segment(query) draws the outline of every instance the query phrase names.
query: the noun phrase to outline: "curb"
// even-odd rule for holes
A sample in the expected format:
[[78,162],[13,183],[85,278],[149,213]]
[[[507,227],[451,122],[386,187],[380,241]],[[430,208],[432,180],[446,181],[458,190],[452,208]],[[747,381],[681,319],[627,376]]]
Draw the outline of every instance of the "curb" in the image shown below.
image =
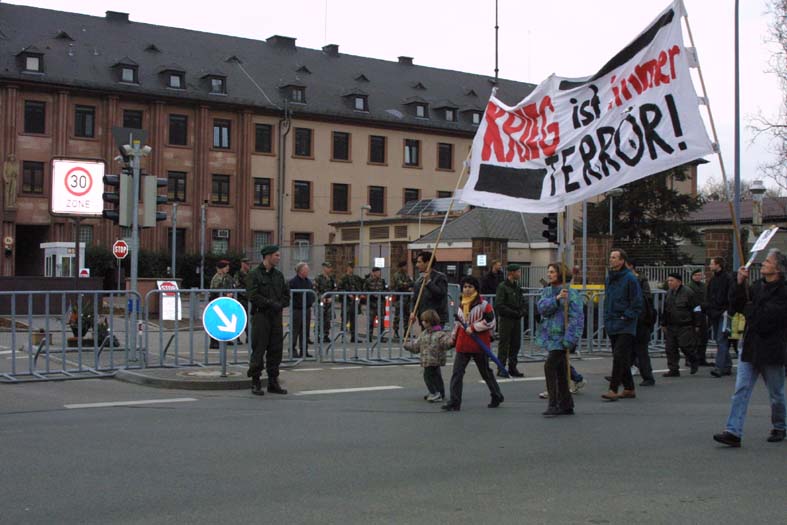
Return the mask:
[[[115,375],[116,379],[129,383],[158,388],[169,389],[194,390],[238,390],[249,389],[252,381],[246,377],[246,368],[227,367],[228,377],[220,377],[220,367],[192,368],[159,368],[139,370],[119,370]],[[262,382],[265,388],[267,380],[264,376]]]

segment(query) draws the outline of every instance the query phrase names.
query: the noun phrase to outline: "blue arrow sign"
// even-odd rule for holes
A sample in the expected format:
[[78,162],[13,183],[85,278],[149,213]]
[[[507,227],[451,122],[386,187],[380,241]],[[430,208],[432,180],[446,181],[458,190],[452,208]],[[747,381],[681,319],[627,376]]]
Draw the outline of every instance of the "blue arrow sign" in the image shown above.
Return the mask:
[[219,341],[232,341],[242,334],[246,328],[248,318],[245,308],[236,299],[228,297],[221,297],[209,302],[203,313],[202,319],[204,330],[213,338]]

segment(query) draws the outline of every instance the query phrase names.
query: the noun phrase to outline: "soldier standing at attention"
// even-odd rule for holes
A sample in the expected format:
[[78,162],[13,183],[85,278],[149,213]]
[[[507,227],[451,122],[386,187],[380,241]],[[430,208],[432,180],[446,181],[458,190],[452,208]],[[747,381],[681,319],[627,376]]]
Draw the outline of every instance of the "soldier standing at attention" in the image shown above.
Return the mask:
[[[409,320],[410,312],[410,299],[409,295],[394,295],[392,302],[393,314],[394,320],[393,324],[394,332],[394,341],[400,341],[399,327],[401,319]],[[396,292],[401,292],[412,293],[413,287],[413,279],[407,274],[407,261],[401,261],[398,265],[398,269],[392,277],[391,289]]]
[[[234,288],[233,280],[229,273],[230,263],[228,260],[222,259],[217,262],[216,267],[216,272],[213,276],[210,283],[210,290],[225,290]],[[217,292],[211,292],[209,298],[213,300],[222,296],[232,297],[232,293],[226,292],[221,293]],[[211,338],[209,347],[212,349],[219,349],[219,341]]]
[[[349,294],[341,297],[343,317],[342,322],[343,330],[346,330],[348,321],[350,325],[351,342],[355,342],[356,338],[356,300],[360,294]],[[353,263],[348,263],[345,268],[345,273],[339,281],[337,286],[339,291],[350,292],[358,292],[362,291],[364,283],[360,276],[354,275],[354,267]]]
[[282,310],[290,305],[290,291],[282,273],[276,268],[281,258],[278,245],[269,245],[262,248],[261,253],[263,258],[262,263],[249,274],[247,291],[252,313],[252,353],[247,374],[252,380],[252,394],[263,395],[260,378],[262,369],[266,369],[268,380],[267,390],[271,393],[286,394],[286,390],[281,387],[278,380],[280,363],[282,359],[283,339]]
[[[524,299],[519,284],[521,273],[519,265],[509,264],[507,268],[507,278],[497,286],[494,305],[497,315],[499,335],[498,352],[498,357],[503,366],[507,364],[509,373],[513,377],[522,377],[525,375],[517,370],[517,358],[521,345],[521,330],[520,321],[525,313]],[[501,377],[505,375],[503,370],[498,370],[497,375]]]
[[371,274],[365,280],[363,290],[374,293],[368,295],[368,336],[367,340],[371,341],[374,330],[374,321],[377,317],[379,324],[380,313],[381,297],[378,293],[386,290],[387,286],[386,282],[381,276],[381,268],[377,267],[373,267]]
[[319,340],[321,336],[323,342],[330,342],[330,333],[332,317],[333,299],[330,295],[323,297],[324,294],[336,291],[336,281],[333,275],[333,267],[330,262],[326,261],[322,263],[322,273],[314,279],[314,288],[322,302],[322,334],[317,333],[316,340]]
[[[250,261],[248,257],[243,257],[241,260],[241,264],[240,268],[233,278],[233,288],[238,289],[237,299],[248,312],[248,297],[246,291],[248,284],[248,276],[250,269]],[[239,345],[240,343],[240,337],[236,340]]]

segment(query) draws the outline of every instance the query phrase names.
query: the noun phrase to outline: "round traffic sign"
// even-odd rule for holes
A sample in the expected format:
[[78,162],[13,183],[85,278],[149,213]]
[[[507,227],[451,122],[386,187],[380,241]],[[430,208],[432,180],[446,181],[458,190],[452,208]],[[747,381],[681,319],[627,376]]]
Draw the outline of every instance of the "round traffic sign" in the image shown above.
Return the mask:
[[79,197],[86,195],[89,192],[93,185],[92,175],[87,170],[80,166],[76,166],[67,172],[64,181],[67,191],[74,196]]
[[112,247],[112,252],[116,259],[124,259],[128,254],[128,245],[125,241],[121,240],[116,240]]
[[245,309],[236,299],[228,297],[220,297],[208,303],[203,313],[202,320],[204,329],[210,337],[219,341],[230,341],[235,339],[241,335],[245,330],[248,321],[248,317]]

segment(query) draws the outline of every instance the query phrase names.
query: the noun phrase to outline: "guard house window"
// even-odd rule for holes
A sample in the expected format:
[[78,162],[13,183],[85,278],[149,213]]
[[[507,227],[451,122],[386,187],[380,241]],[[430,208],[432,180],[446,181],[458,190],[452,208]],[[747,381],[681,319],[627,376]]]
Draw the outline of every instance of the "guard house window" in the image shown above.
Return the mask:
[[386,137],[372,135],[370,137],[369,152],[369,163],[374,164],[386,164]]
[[437,198],[451,198],[452,194],[452,191],[437,191]]
[[22,193],[39,194],[43,194],[44,178],[44,162],[23,161]]
[[271,207],[271,178],[254,178],[254,198],[253,202],[254,206],[263,207]]
[[404,146],[404,165],[410,167],[420,167],[420,141],[413,139],[405,139]]
[[349,212],[349,184],[336,183],[332,185],[331,211],[343,213]]
[[45,117],[46,103],[37,101],[25,101],[24,128],[24,133],[32,133],[41,134],[45,133]]
[[471,115],[472,119],[472,123],[475,125],[479,125],[481,121],[481,113],[479,112],[473,112]]
[[311,182],[307,181],[296,181],[293,182],[293,208],[297,210],[311,210]]
[[24,70],[28,72],[43,72],[43,61],[41,55],[26,55],[24,58]]
[[86,246],[91,246],[93,243],[94,233],[92,225],[80,225],[79,232],[79,243],[85,243]]
[[227,175],[220,175],[214,174],[212,176],[212,180],[211,203],[219,205],[229,205],[230,181],[230,177]]
[[81,106],[77,105],[75,109],[75,118],[74,133],[76,137],[91,138],[95,137],[95,108],[91,106]]
[[123,127],[127,128],[138,129],[142,129],[143,121],[143,112],[138,110],[124,110],[123,115]]
[[403,202],[406,203],[420,200],[420,190],[412,188],[405,188],[403,196]]
[[428,109],[426,104],[420,104],[420,103],[415,105],[415,107],[416,117],[421,118],[428,118]]
[[138,68],[133,66],[121,66],[121,81],[128,83],[138,83],[138,78],[137,76],[138,72]]
[[175,114],[169,116],[169,145],[187,145],[187,139],[188,117],[184,115],[173,115]]
[[226,94],[226,79],[222,77],[210,77],[210,93],[215,94]]
[[368,111],[368,98],[365,96],[354,96],[354,109],[358,111]]
[[175,89],[184,89],[185,85],[184,74],[179,72],[169,72],[168,75],[168,87]]
[[230,135],[231,123],[227,120],[220,120],[214,120],[213,129],[213,147],[220,149],[230,149]]
[[253,231],[253,249],[255,254],[259,254],[262,248],[273,243],[273,233],[270,231]]
[[350,161],[350,134],[345,132],[332,132],[332,160],[345,161]]
[[446,109],[445,113],[445,117],[446,121],[452,122],[456,120],[456,115],[454,110],[452,109]]
[[306,103],[305,96],[305,88],[298,86],[292,86],[290,93],[290,101],[298,103]]
[[168,191],[167,193],[169,202],[186,202],[186,173],[177,171],[169,171],[167,175],[168,185]]
[[272,126],[268,124],[255,124],[255,152],[260,153],[272,153]]
[[227,253],[229,248],[230,229],[214,229],[212,232],[211,252],[215,255],[221,255]]
[[294,152],[294,156],[299,157],[305,157],[309,158],[312,157],[312,130],[305,128],[295,128]]
[[379,186],[369,186],[369,204],[371,208],[369,213],[380,214],[385,214],[385,187]]
[[438,143],[438,169],[445,170],[453,170],[453,144],[443,143]]

